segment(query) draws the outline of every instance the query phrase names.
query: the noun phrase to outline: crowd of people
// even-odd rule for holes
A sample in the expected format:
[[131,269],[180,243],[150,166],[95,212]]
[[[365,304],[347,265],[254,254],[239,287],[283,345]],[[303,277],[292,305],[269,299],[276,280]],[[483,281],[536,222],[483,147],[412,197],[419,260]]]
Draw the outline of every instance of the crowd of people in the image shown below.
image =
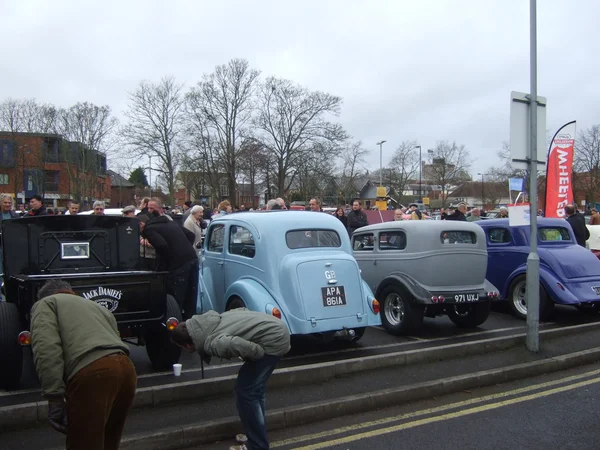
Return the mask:
[[[241,205],[238,209],[225,200],[212,210],[200,202],[186,202],[181,211],[167,211],[159,198],[143,198],[137,206],[122,207],[122,216],[138,218],[140,229],[140,253],[146,269],[167,271],[167,290],[178,302],[184,319],[173,333],[172,341],[187,351],[198,352],[204,361],[209,362],[211,356],[243,359],[234,390],[237,408],[245,434],[236,436],[239,444],[231,449],[265,449],[269,447],[265,422],[265,397],[266,383],[279,361],[290,350],[290,337],[286,326],[274,317],[242,308],[221,314],[211,311],[198,315],[195,310],[198,280],[198,252],[208,221],[215,217],[253,209]],[[128,356],[130,348],[121,341],[114,315],[95,302],[84,302],[64,280],[51,280],[39,290],[37,302],[31,310],[32,345],[34,361],[42,386],[42,392],[49,402],[48,419],[51,426],[66,435],[67,448],[118,449],[125,422],[134,399],[137,381],[136,371]],[[425,212],[415,203],[393,210],[393,220],[427,220],[438,214],[440,220],[461,221],[476,221],[486,217],[487,211],[460,203],[453,208]],[[336,207],[333,214],[346,228],[350,236],[358,229],[368,225],[368,217],[359,199],[350,205]],[[584,245],[589,236],[583,216],[571,204],[564,210],[579,245]],[[2,193],[0,221],[17,218],[12,197]],[[30,199],[28,216],[51,215],[40,196],[36,195]],[[280,197],[266,202],[265,210],[291,210],[290,204]],[[306,209],[315,212],[324,212],[320,200],[312,197]],[[106,210],[104,202],[97,201],[92,204],[92,215],[104,215]],[[80,204],[72,201],[64,214],[75,215],[80,212]],[[600,214],[593,209],[590,224],[600,224]],[[508,218],[508,208],[500,208],[497,217]],[[173,214],[181,215],[181,220],[174,220]]]

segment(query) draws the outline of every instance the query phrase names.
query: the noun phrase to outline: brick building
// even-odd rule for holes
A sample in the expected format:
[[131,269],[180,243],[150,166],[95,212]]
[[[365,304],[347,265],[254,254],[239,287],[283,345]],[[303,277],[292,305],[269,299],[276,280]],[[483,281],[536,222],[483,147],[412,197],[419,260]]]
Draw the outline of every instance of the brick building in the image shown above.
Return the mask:
[[82,204],[83,209],[97,199],[110,202],[111,180],[107,175],[106,156],[98,151],[89,149],[79,142],[72,142],[59,135],[36,133],[16,133],[0,131],[0,192],[11,194],[15,199],[17,204],[27,202],[33,195],[38,194],[44,197],[47,206],[58,207],[66,207],[71,199],[79,200]]

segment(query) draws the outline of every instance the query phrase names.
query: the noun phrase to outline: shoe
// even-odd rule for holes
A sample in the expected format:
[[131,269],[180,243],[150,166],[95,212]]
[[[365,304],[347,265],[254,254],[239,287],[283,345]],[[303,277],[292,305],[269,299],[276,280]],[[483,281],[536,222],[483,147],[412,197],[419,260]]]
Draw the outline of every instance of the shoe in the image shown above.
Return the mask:
[[241,433],[236,435],[235,439],[238,444],[245,444],[248,440],[247,436],[244,434]]
[[241,445],[230,446],[229,449],[230,450],[248,450],[248,447],[246,445],[243,444]]

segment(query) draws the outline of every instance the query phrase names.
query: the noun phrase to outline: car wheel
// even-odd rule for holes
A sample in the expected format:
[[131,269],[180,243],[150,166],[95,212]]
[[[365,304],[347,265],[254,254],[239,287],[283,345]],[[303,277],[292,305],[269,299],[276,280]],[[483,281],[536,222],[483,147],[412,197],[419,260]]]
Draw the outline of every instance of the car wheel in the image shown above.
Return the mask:
[[403,289],[398,286],[392,285],[383,290],[381,296],[383,303],[381,310],[381,316],[382,324],[389,333],[396,335],[400,335],[417,329],[423,320],[424,308],[411,302],[412,297]]
[[[527,316],[527,304],[526,281],[526,275],[519,275],[512,283],[509,292],[509,305],[514,315],[522,319],[526,320]],[[540,289],[539,320],[545,320],[549,315],[553,308],[554,304],[542,285],[540,283]]]
[[[148,356],[152,364],[153,369],[158,370],[170,370],[173,364],[177,363],[180,358],[182,349],[178,346],[171,342],[171,333],[161,322],[149,328],[145,336],[146,348]],[[183,321],[180,307],[174,297],[167,295],[166,315],[165,320],[172,317],[176,318],[179,322]]]
[[230,300],[227,306],[226,311],[228,311],[234,309],[242,308],[246,308],[246,306],[243,300],[239,297],[235,296]]
[[18,342],[18,336],[20,332],[20,319],[17,306],[12,303],[0,302],[0,368],[0,387],[7,390],[18,388],[22,373],[23,350],[21,346]]
[[460,327],[469,328],[477,327],[485,322],[489,316],[491,308],[491,301],[480,302],[469,305],[461,305],[463,304],[452,305],[447,312],[448,316],[453,323]]

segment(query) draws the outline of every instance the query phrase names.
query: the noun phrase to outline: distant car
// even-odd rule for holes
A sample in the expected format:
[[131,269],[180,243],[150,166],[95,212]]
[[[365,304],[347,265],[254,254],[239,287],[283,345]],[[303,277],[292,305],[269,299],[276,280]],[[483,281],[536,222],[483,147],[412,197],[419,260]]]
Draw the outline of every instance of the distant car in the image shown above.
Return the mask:
[[600,259],[600,225],[592,225],[586,224],[587,228],[590,233],[590,237],[586,243],[587,248],[598,258]]
[[277,210],[261,212],[243,212],[215,217],[209,225],[201,254],[198,311],[211,309],[220,312],[242,307],[280,317],[287,325],[292,335],[316,334],[358,340],[368,326],[380,325],[379,304],[361,277],[359,268],[353,256],[348,232],[341,222],[331,215],[311,212]]
[[[104,211],[104,215],[115,216],[122,216],[122,214],[123,208],[106,208]],[[79,215],[92,215],[94,211],[92,210],[87,210],[89,211],[84,211],[77,214]],[[141,211],[137,209],[136,209],[135,211],[135,215],[136,215]]]
[[382,223],[361,228],[354,233],[352,239],[354,254],[364,279],[380,301],[382,323],[386,330],[393,334],[403,334],[414,330],[420,326],[424,316],[431,317],[446,315],[457,325],[463,327],[475,327],[481,325],[489,317],[491,300],[496,297],[497,289],[486,279],[487,253],[484,234],[480,227],[472,223],[452,221],[415,221],[407,220]]
[[[538,252],[540,260],[540,319],[547,319],[555,303],[579,307],[587,305],[600,308],[600,261],[593,253],[578,245],[574,239],[573,232],[568,222],[563,219],[538,218]],[[500,289],[500,298],[507,300],[510,307],[516,316],[525,319],[527,315],[526,276],[526,263],[530,248],[530,226],[510,227],[508,219],[493,219],[475,222],[484,229],[488,250],[487,278]]]

